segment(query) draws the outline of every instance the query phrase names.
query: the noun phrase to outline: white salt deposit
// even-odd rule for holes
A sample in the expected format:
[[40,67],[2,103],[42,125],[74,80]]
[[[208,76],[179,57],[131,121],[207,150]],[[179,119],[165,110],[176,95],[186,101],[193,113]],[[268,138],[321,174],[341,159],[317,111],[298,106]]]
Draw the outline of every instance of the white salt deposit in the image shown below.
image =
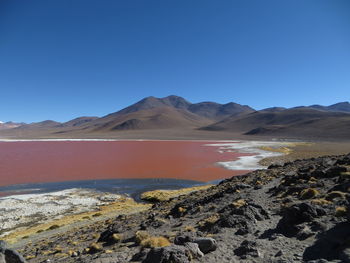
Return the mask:
[[69,214],[76,214],[93,210],[101,206],[118,200],[121,195],[102,193],[84,189],[69,189],[67,190],[42,194],[34,194],[16,195],[0,198],[0,229],[3,230],[10,229],[23,224],[31,224],[44,222],[48,220],[56,219]]
[[250,156],[242,156],[237,159],[239,160],[223,162],[218,162],[217,164],[227,169],[234,170],[251,170],[262,169],[267,168],[258,163],[263,159],[269,157],[280,156],[284,154],[282,153],[262,150],[260,147],[269,147],[276,148],[288,146],[290,144],[287,142],[265,141],[233,141],[229,143],[208,144],[205,146],[214,146],[219,147],[219,152],[237,152],[241,153],[254,154]]

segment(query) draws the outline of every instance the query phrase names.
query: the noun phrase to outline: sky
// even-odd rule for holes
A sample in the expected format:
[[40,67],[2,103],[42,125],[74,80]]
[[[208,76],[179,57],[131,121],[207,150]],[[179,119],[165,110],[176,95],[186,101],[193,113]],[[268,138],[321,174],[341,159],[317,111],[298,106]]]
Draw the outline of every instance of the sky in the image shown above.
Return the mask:
[[165,97],[172,94],[181,96],[192,102],[211,101],[222,103],[233,102],[247,104],[256,109],[277,106],[289,107],[316,104],[328,105],[342,101],[349,101],[350,89],[350,1],[346,0],[209,0],[37,0],[0,0],[0,120],[30,122],[46,120],[66,121],[79,116],[102,116],[119,110],[147,96]]

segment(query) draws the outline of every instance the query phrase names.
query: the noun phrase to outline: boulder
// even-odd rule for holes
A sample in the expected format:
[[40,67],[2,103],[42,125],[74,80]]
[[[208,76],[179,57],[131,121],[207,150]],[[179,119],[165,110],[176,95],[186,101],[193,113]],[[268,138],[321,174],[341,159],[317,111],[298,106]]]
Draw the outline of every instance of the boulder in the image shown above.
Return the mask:
[[200,251],[201,251],[205,254],[211,252],[211,251],[215,251],[217,248],[217,243],[215,239],[211,238],[206,238],[202,237],[204,238],[197,238],[193,240],[193,244],[194,243],[198,244]]
[[187,235],[178,235],[180,236],[176,236],[174,240],[174,243],[177,245],[183,245],[187,242],[192,242],[194,238],[193,236]]
[[189,263],[191,258],[191,252],[185,246],[173,245],[173,246],[158,248],[152,248],[145,259],[141,262],[146,263]]
[[300,203],[291,206],[284,209],[282,213],[282,217],[277,225],[277,231],[283,234],[288,237],[291,237],[297,234],[304,227],[298,227],[298,225],[303,223],[312,222],[316,218],[325,214],[325,212],[321,208],[317,208],[307,203]]
[[242,258],[243,259],[247,258],[247,256],[255,257],[259,257],[260,255],[260,254],[257,248],[257,243],[253,241],[244,240],[238,248],[234,251],[236,255]]
[[183,245],[189,250],[189,251],[191,255],[191,258],[200,258],[204,256],[203,252],[200,249],[198,244],[196,243],[188,242]]
[[0,263],[25,263],[26,261],[19,253],[12,249],[8,248],[7,243],[4,241],[0,240]]
[[6,249],[5,254],[6,263],[25,263],[26,261],[19,253],[11,249]]

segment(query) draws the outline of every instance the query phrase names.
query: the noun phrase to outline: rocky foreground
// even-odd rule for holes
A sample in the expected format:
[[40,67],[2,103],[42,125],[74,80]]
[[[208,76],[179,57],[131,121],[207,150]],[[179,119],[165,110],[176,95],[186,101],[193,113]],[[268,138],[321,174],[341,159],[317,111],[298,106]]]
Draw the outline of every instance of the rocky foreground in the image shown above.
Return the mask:
[[[330,156],[297,161],[289,163],[272,165],[266,170],[258,170],[243,176],[234,177],[208,189],[195,192],[153,205],[152,209],[145,212],[122,216],[86,227],[77,228],[67,233],[58,234],[37,242],[29,243],[19,251],[30,262],[83,262],[106,263],[129,262],[158,263],[213,262],[269,262],[273,263],[296,262],[350,262],[350,224],[349,219],[350,155]],[[24,262],[9,260],[0,248],[0,262]]]

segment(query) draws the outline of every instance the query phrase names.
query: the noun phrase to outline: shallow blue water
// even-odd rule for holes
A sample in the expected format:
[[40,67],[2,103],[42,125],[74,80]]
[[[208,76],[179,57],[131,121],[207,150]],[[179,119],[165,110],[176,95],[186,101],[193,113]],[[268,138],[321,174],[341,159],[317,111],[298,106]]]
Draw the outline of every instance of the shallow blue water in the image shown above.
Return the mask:
[[3,195],[11,195],[26,194],[45,193],[59,191],[74,188],[79,188],[95,190],[97,191],[129,195],[138,201],[142,192],[160,189],[179,189],[181,188],[207,184],[217,183],[217,181],[205,183],[191,180],[167,179],[157,178],[155,179],[119,179],[97,180],[71,181],[57,182],[13,185],[0,187],[0,192]]

